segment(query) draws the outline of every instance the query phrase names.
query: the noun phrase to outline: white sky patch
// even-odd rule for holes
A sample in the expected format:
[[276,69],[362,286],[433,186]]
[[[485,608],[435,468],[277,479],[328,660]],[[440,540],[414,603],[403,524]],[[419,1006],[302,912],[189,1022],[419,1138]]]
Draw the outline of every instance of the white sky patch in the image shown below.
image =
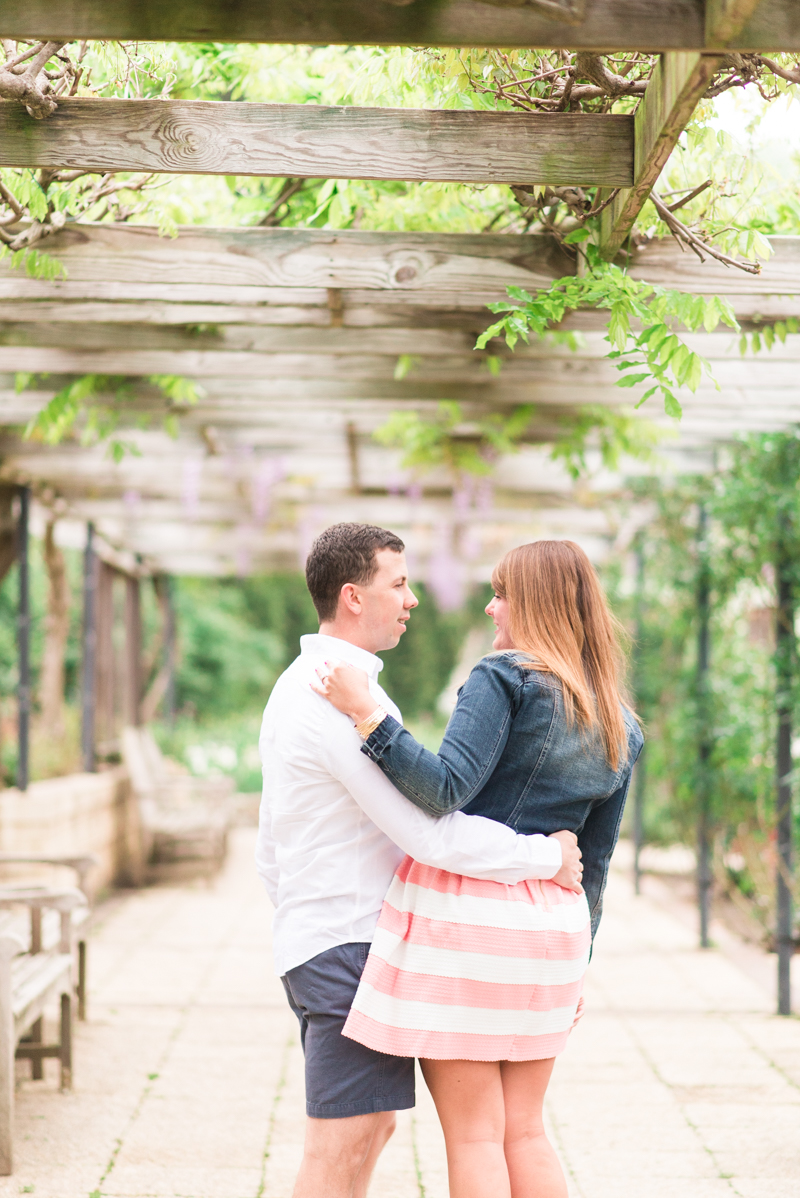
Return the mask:
[[715,116],[708,121],[712,127],[724,130],[741,143],[743,149],[749,149],[756,158],[776,163],[800,152],[800,101],[784,95],[771,102],[765,102],[754,88],[744,90],[732,89],[715,99]]

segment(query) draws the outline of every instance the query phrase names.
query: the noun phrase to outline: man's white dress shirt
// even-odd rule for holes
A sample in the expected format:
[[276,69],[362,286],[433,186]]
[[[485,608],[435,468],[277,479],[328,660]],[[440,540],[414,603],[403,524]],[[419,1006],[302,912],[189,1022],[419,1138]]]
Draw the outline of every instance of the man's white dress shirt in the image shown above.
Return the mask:
[[264,778],[256,856],[257,868],[275,908],[273,945],[276,972],[281,975],[326,950],[345,943],[372,941],[382,903],[395,870],[406,852],[422,863],[478,878],[514,883],[529,878],[552,878],[561,866],[561,844],[542,835],[520,836],[498,822],[457,812],[436,819],[411,804],[360,749],[362,743],[351,720],[309,686],[324,661],[343,660],[367,671],[374,699],[400,721],[401,714],[376,681],[384,663],[371,653],[340,639],[317,634],[301,637],[301,654],[278,680],[266,706],[259,743]]

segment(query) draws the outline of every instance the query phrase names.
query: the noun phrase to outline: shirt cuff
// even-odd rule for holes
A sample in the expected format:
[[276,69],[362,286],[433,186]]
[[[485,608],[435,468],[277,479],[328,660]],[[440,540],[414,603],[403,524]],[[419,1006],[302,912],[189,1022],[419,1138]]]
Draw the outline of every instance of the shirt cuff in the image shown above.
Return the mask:
[[537,872],[535,876],[542,880],[548,880],[554,877],[559,871],[563,863],[563,853],[560,841],[544,834],[529,834],[525,838],[530,847],[532,858],[535,858]]
[[392,716],[388,714],[370,735],[361,747],[361,752],[378,764],[386,750],[399,733],[403,730],[403,726]]

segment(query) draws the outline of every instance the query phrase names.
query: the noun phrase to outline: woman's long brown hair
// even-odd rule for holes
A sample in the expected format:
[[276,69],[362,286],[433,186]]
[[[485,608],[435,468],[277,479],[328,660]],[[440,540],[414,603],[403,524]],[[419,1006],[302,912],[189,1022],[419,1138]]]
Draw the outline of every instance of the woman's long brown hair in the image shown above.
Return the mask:
[[562,683],[566,717],[588,732],[599,727],[609,766],[616,770],[626,752],[627,739],[620,694],[623,659],[620,644],[621,627],[611,612],[595,571],[585,552],[574,542],[563,540],[541,540],[518,547],[505,555],[493,572],[492,584],[497,594],[507,599],[509,606],[509,633],[515,647],[532,657],[528,668],[542,669],[555,675]]

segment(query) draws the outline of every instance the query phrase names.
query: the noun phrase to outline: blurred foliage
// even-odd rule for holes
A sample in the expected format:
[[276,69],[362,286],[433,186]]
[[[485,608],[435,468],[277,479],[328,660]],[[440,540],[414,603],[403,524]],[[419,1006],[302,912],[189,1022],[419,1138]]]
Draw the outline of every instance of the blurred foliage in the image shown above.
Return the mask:
[[232,579],[180,578],[174,590],[179,642],[179,664],[177,680],[177,708],[201,719],[253,712],[264,701],[281,669],[286,651],[280,628],[266,628],[254,619],[246,600],[242,582]]
[[[31,739],[31,778],[36,779],[72,770],[79,757],[79,732],[76,712],[66,711],[66,734],[62,745],[53,745],[39,734],[36,702],[44,638],[44,625],[47,597],[47,578],[40,540],[31,537],[29,557],[31,626],[31,669],[34,704]],[[0,586],[0,724],[2,731],[0,742],[0,785],[12,785],[16,772],[16,693],[18,676],[17,665],[17,609],[19,584],[17,567],[13,565]],[[65,657],[65,688],[68,707],[77,703],[80,681],[81,639],[81,608],[80,603],[82,562],[80,552],[64,550],[68,582],[72,596],[69,631]]]
[[[175,587],[180,647],[178,679],[178,718],[170,729],[162,719],[155,728],[163,750],[185,764],[194,773],[207,776],[216,773],[232,774],[240,790],[260,790],[260,769],[257,746],[261,714],[278,675],[299,654],[299,636],[318,631],[318,621],[301,573],[284,573],[243,579],[180,579]],[[430,745],[438,746],[445,723],[435,705],[454,668],[466,633],[482,615],[490,592],[482,587],[459,612],[441,613],[424,585],[413,584],[420,601],[397,648],[380,656],[385,660],[380,682]]]
[[[256,749],[261,714],[277,677],[297,657],[301,635],[318,631],[318,620],[301,572],[286,572],[240,579],[178,578],[174,586],[178,639],[177,716],[173,727],[168,727],[161,713],[157,726],[163,748],[197,773],[232,772],[241,789],[256,789],[253,771],[259,771]],[[449,679],[467,632],[482,616],[482,606],[489,600],[481,588],[459,612],[441,613],[424,585],[414,585],[420,601],[397,648],[386,655],[382,682],[407,716],[421,718],[429,740],[440,734],[441,717],[435,703]],[[34,705],[31,757],[33,779],[72,771],[78,767],[82,604],[82,553],[65,549],[71,596],[71,620],[66,655],[66,736],[57,746],[38,735],[36,700],[43,646],[47,580],[39,540],[31,537],[31,652]],[[17,606],[18,574],[14,566],[0,586],[0,754],[3,784],[12,784],[16,767]],[[161,665],[160,616],[152,587],[145,583],[141,590],[146,685]]]
[[403,449],[402,466],[421,473],[444,467],[456,481],[462,474],[489,475],[498,456],[515,452],[534,415],[534,405],[519,405],[507,417],[497,412],[471,422],[465,418],[461,405],[455,401],[445,400],[440,402],[434,415],[428,419],[413,411],[394,412],[373,434],[375,440],[384,445]]
[[381,655],[384,661],[380,682],[407,718],[436,714],[436,702],[448,683],[467,633],[475,625],[488,620],[482,610],[491,597],[490,587],[478,587],[459,611],[440,612],[428,588],[412,580],[412,586],[420,604],[411,614],[407,630],[396,648]]
[[[179,579],[176,590],[180,651],[177,695],[179,711],[192,714],[198,721],[223,720],[262,711],[277,676],[298,655],[300,635],[318,631],[318,622],[302,573],[285,573],[238,579]],[[434,714],[437,700],[448,681],[467,631],[482,617],[482,610],[489,597],[482,587],[460,612],[441,613],[424,584],[412,583],[419,602],[397,647],[385,654],[381,682],[406,715]]]
[[[713,475],[684,478],[668,483],[645,479],[632,486],[634,502],[653,513],[639,537],[644,561],[644,586],[638,598],[641,634],[635,653],[636,703],[647,730],[645,840],[655,843],[695,842],[700,781],[698,749],[702,726],[697,675],[698,514],[702,502],[708,514],[707,550],[711,581],[711,652],[708,702],[711,748],[709,770],[717,877],[749,897],[766,928],[773,916],[776,704],[777,668],[774,631],[775,563],[780,520],[790,538],[797,596],[800,588],[800,433],[750,435],[731,448]],[[637,608],[636,588],[619,559],[606,569],[606,581],[615,607],[633,630]],[[792,697],[796,731],[800,726],[800,679],[795,672]],[[800,806],[795,795],[795,827],[800,837]]]

